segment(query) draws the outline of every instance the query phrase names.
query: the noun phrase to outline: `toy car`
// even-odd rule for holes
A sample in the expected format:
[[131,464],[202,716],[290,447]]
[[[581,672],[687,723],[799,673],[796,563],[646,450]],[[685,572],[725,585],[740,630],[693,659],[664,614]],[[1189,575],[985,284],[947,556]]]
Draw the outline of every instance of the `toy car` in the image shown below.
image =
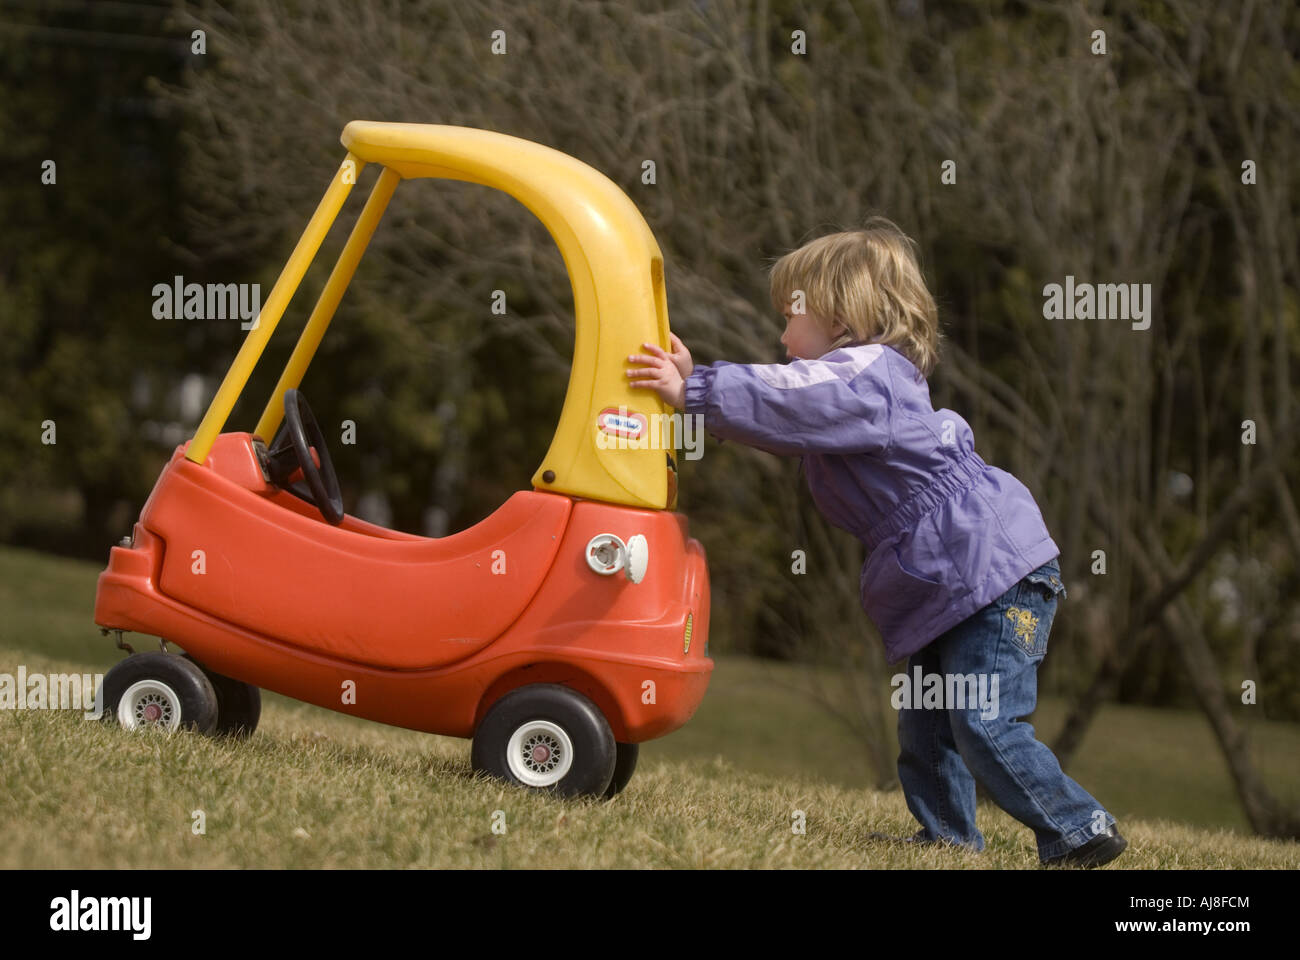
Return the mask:
[[[489,131],[444,125],[351,122],[340,138],[348,151],[192,439],[175,449],[133,527],[98,579],[94,621],[129,654],[106,674],[100,692],[104,717],[125,727],[191,728],[208,733],[250,734],[261,712],[258,688],[394,726],[471,739],[473,770],[565,796],[614,796],[633,774],[639,743],[672,732],[694,715],[714,667],[707,650],[710,592],[705,552],[678,511],[674,457],[641,436],[651,414],[669,418],[658,396],[632,389],[624,375],[626,357],[643,343],[670,345],[662,255],[643,217],[617,185],[591,167],[546,146]],[[326,440],[298,386],[399,180],[420,177],[461,179],[506,190],[539,217],[553,235],[570,273],[577,318],[573,364],[557,432],[531,483],[482,521],[451,536],[428,538],[388,529],[345,514]],[[365,162],[383,169],[253,432],[222,432],[240,392]],[[123,630],[161,637],[161,651],[136,653],[121,639]]]

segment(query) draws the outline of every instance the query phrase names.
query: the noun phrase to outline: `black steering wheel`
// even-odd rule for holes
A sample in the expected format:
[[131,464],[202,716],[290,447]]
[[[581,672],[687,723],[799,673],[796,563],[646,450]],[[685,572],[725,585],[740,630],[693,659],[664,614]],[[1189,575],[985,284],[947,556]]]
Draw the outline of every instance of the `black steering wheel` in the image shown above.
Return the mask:
[[[287,389],[284,395],[284,420],[267,453],[267,473],[276,485],[317,506],[326,521],[336,526],[342,522],[344,511],[338,479],[322,432],[304,396],[296,389]],[[299,483],[290,484],[289,479],[300,467],[306,483],[306,489]],[[319,457],[320,467],[312,455],[313,447]]]

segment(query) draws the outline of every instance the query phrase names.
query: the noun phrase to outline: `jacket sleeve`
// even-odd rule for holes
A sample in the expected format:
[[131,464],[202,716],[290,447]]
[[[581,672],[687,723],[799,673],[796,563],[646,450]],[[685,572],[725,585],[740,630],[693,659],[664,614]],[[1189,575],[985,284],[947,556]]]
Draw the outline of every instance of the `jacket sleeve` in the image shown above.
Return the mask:
[[685,413],[702,416],[705,429],[718,439],[736,441],[777,455],[882,453],[890,446],[892,400],[883,386],[889,378],[864,375],[865,369],[877,363],[876,371],[884,371],[883,346],[869,345],[849,350],[836,350],[818,360],[799,360],[786,364],[740,364],[723,361],[697,366],[685,383]]

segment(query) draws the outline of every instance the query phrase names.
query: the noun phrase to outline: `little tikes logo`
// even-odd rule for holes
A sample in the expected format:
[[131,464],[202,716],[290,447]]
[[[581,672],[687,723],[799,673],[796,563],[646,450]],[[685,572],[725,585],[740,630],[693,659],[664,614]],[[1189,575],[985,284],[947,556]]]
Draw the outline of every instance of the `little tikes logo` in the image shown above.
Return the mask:
[[639,439],[645,435],[647,427],[647,419],[644,414],[634,413],[629,414],[615,407],[608,407],[601,411],[597,419],[597,424],[599,431],[612,436],[635,440]]
[[81,897],[78,890],[73,889],[69,897],[56,897],[51,902],[50,930],[59,932],[106,931],[131,931],[134,940],[148,940],[151,934],[151,897]]

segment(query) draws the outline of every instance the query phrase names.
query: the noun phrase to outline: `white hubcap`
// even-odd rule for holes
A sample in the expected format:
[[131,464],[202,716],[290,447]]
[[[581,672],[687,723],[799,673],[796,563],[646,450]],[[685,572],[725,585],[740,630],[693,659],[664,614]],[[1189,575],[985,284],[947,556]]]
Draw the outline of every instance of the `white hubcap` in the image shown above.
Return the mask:
[[131,685],[122,695],[117,711],[118,723],[125,729],[132,730],[148,727],[155,727],[167,730],[175,730],[180,723],[181,711],[179,696],[168,686],[159,680],[142,680]]
[[507,761],[511,773],[523,783],[532,787],[548,787],[560,781],[570,771],[573,760],[573,750],[570,738],[562,728],[552,722],[543,720],[531,720],[520,726],[511,737],[507,747]]

